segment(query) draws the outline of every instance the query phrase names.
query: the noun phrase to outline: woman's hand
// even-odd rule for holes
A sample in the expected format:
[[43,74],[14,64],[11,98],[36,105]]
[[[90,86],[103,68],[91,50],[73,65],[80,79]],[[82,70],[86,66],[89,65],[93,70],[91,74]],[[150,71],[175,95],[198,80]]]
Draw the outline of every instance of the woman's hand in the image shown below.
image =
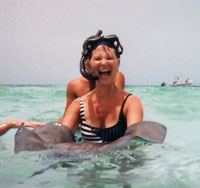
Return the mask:
[[14,128],[18,128],[20,127],[23,122],[24,124],[24,126],[27,127],[35,128],[37,127],[41,127],[45,125],[45,123],[37,122],[27,121],[11,120],[9,121],[5,121],[7,122],[0,123],[0,136],[4,134],[10,129]]
[[37,127],[41,127],[45,125],[45,123],[38,122],[26,121],[10,120],[12,121],[8,121],[8,123],[9,123],[11,128],[19,128],[20,127],[23,122],[24,124],[24,126],[27,127],[36,128]]

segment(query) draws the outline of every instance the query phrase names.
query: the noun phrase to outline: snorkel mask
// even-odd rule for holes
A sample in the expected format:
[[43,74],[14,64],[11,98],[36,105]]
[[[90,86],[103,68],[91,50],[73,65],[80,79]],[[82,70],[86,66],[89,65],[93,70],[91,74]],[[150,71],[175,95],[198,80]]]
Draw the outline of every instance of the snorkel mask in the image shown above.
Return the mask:
[[85,63],[87,59],[91,56],[93,49],[94,51],[97,47],[97,46],[102,44],[114,49],[117,57],[120,58],[120,56],[123,52],[123,48],[120,43],[119,40],[119,38],[115,35],[101,36],[102,32],[100,29],[94,36],[90,36],[90,37],[86,39],[83,45],[83,49],[82,56],[80,62],[80,71],[82,75],[83,76],[87,79],[92,81],[98,80],[98,77],[94,76],[86,70]]

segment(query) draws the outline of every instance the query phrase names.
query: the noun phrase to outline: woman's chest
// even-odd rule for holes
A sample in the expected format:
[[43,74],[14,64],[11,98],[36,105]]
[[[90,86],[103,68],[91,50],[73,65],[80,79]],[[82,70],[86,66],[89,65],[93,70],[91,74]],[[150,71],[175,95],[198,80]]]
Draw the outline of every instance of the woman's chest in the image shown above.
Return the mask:
[[120,109],[121,111],[121,105],[117,104],[113,105],[109,105],[109,104],[101,106],[101,105],[96,104],[95,106],[94,104],[92,108],[90,108],[86,107],[85,115],[86,123],[90,125],[99,128],[107,128],[111,127],[117,123],[119,119]]

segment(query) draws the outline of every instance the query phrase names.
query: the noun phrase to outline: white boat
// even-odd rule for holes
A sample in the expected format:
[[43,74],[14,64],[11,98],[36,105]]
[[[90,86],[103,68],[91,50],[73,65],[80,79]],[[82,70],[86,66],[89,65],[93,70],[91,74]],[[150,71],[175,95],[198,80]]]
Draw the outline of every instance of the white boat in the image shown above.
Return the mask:
[[188,78],[183,82],[182,80],[181,82],[181,77],[179,76],[175,76],[172,82],[173,83],[164,83],[166,82],[161,83],[161,86],[168,86],[172,87],[185,86],[191,86],[193,81]]

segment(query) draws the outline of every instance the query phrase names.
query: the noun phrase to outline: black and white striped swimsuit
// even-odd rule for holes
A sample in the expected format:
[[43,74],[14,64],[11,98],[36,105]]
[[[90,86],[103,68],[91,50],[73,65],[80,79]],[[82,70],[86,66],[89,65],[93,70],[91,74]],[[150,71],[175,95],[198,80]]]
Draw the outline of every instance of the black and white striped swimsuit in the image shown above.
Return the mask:
[[116,140],[124,135],[127,127],[127,123],[125,118],[123,114],[123,108],[125,103],[127,99],[131,94],[128,94],[125,98],[123,102],[121,107],[119,116],[118,121],[114,126],[107,128],[99,128],[93,127],[87,124],[87,123],[85,120],[84,105],[83,101],[81,97],[79,98],[80,104],[80,122],[81,134],[84,140],[84,141],[88,142],[97,143],[109,143]]

